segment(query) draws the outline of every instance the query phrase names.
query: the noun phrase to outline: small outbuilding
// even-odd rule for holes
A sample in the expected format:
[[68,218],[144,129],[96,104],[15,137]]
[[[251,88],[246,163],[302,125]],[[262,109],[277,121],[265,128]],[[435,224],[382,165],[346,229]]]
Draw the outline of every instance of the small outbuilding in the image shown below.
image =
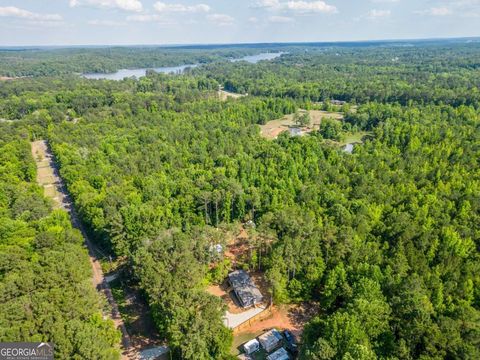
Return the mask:
[[268,352],[270,352],[281,345],[283,338],[281,334],[278,330],[274,329],[273,329],[258,337],[258,339],[263,348]]
[[249,355],[256,351],[258,351],[260,348],[260,344],[257,339],[252,339],[244,344],[243,347],[245,354]]
[[267,356],[267,360],[288,360],[290,359],[288,354],[286,350],[282,347],[271,354]]
[[329,102],[333,105],[341,106],[347,103],[345,102],[347,101],[335,100],[337,99],[333,99]]
[[241,306],[245,308],[249,307],[254,306],[263,302],[263,297],[259,289],[255,285],[249,275],[243,270],[236,270],[238,271],[231,272],[228,276],[229,282]]

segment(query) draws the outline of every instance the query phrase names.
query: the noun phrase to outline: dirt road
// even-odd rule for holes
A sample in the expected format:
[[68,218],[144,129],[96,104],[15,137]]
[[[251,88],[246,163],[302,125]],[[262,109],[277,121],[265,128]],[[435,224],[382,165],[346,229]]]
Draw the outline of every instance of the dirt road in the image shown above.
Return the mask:
[[44,189],[45,195],[53,200],[55,209],[65,209],[70,215],[71,221],[73,226],[81,231],[88,249],[93,275],[93,284],[96,289],[107,298],[111,309],[110,317],[114,322],[116,327],[122,331],[122,359],[139,359],[139,354],[130,350],[130,338],[128,334],[124,323],[122,319],[108,283],[105,279],[98,257],[98,251],[90,240],[73,206],[73,204],[67,192],[64,184],[60,176],[52,154],[45,140],[31,142],[32,153],[37,165],[37,181]]

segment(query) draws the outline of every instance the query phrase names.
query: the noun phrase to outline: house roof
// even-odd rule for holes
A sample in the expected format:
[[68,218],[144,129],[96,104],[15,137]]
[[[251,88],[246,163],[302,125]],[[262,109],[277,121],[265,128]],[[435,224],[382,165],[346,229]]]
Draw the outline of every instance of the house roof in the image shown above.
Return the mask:
[[278,330],[274,329],[273,329],[258,337],[259,342],[260,342],[265,349],[269,349],[277,344],[282,340],[282,336]]
[[267,356],[267,360],[289,360],[289,356],[286,350],[283,347],[279,349],[271,354]]
[[228,275],[230,282],[242,306],[249,306],[263,301],[263,297],[260,291],[255,285],[249,275],[243,270],[238,270],[233,272]]
[[247,353],[249,353],[258,349],[260,346],[259,342],[255,339],[252,339],[244,344],[243,346]]

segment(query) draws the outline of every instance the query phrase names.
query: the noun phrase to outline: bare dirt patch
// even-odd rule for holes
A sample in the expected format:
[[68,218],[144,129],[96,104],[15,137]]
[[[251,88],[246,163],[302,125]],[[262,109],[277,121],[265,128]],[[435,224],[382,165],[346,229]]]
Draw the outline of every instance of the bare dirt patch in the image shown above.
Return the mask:
[[297,338],[301,337],[304,328],[307,322],[318,313],[318,304],[302,303],[302,304],[298,304],[274,306],[271,309],[272,314],[268,317],[253,324],[238,334],[240,337],[246,333],[261,333],[270,329],[275,328],[279,330],[289,329]]
[[242,258],[246,256],[250,248],[248,235],[242,227],[240,234],[236,237],[233,238],[231,242],[227,244],[227,247],[225,253],[225,257],[231,260],[233,267],[235,267],[240,261],[241,263]]
[[233,314],[237,314],[241,313],[245,311],[238,303],[232,291],[228,291],[227,281],[225,281],[220,285],[212,285],[208,287],[206,291],[211,294],[217,297],[220,297],[227,306],[227,311]]
[[[280,133],[284,131],[288,131],[291,126],[292,128],[295,124],[293,120],[294,114],[289,114],[280,119],[270,121],[265,124],[260,126],[261,130],[261,135],[268,139],[275,139]],[[311,120],[308,126],[302,128],[303,133],[307,133],[319,129],[321,122],[323,118],[332,118],[338,120],[343,120],[344,117],[342,113],[338,112],[330,112],[318,110],[308,110]],[[300,110],[300,113],[305,113],[307,110]]]
[[218,93],[220,100],[225,101],[229,99],[237,99],[246,96],[246,94],[242,94],[234,93],[223,90],[219,90]]

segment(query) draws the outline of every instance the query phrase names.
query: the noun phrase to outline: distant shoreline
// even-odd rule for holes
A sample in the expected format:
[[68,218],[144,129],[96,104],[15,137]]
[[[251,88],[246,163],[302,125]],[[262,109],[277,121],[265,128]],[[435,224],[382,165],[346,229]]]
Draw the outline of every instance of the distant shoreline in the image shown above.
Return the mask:
[[134,47],[143,48],[174,48],[178,49],[185,48],[195,49],[208,48],[241,48],[261,47],[304,46],[348,46],[375,45],[401,43],[437,43],[446,42],[451,43],[476,42],[480,42],[480,36],[467,36],[465,37],[452,37],[405,39],[406,38],[391,39],[355,40],[304,42],[256,42],[234,43],[200,43],[194,44],[190,43],[180,44],[110,44],[88,45],[84,44],[68,45],[0,45],[0,51],[21,51],[66,49],[113,48],[111,47],[130,48]]

